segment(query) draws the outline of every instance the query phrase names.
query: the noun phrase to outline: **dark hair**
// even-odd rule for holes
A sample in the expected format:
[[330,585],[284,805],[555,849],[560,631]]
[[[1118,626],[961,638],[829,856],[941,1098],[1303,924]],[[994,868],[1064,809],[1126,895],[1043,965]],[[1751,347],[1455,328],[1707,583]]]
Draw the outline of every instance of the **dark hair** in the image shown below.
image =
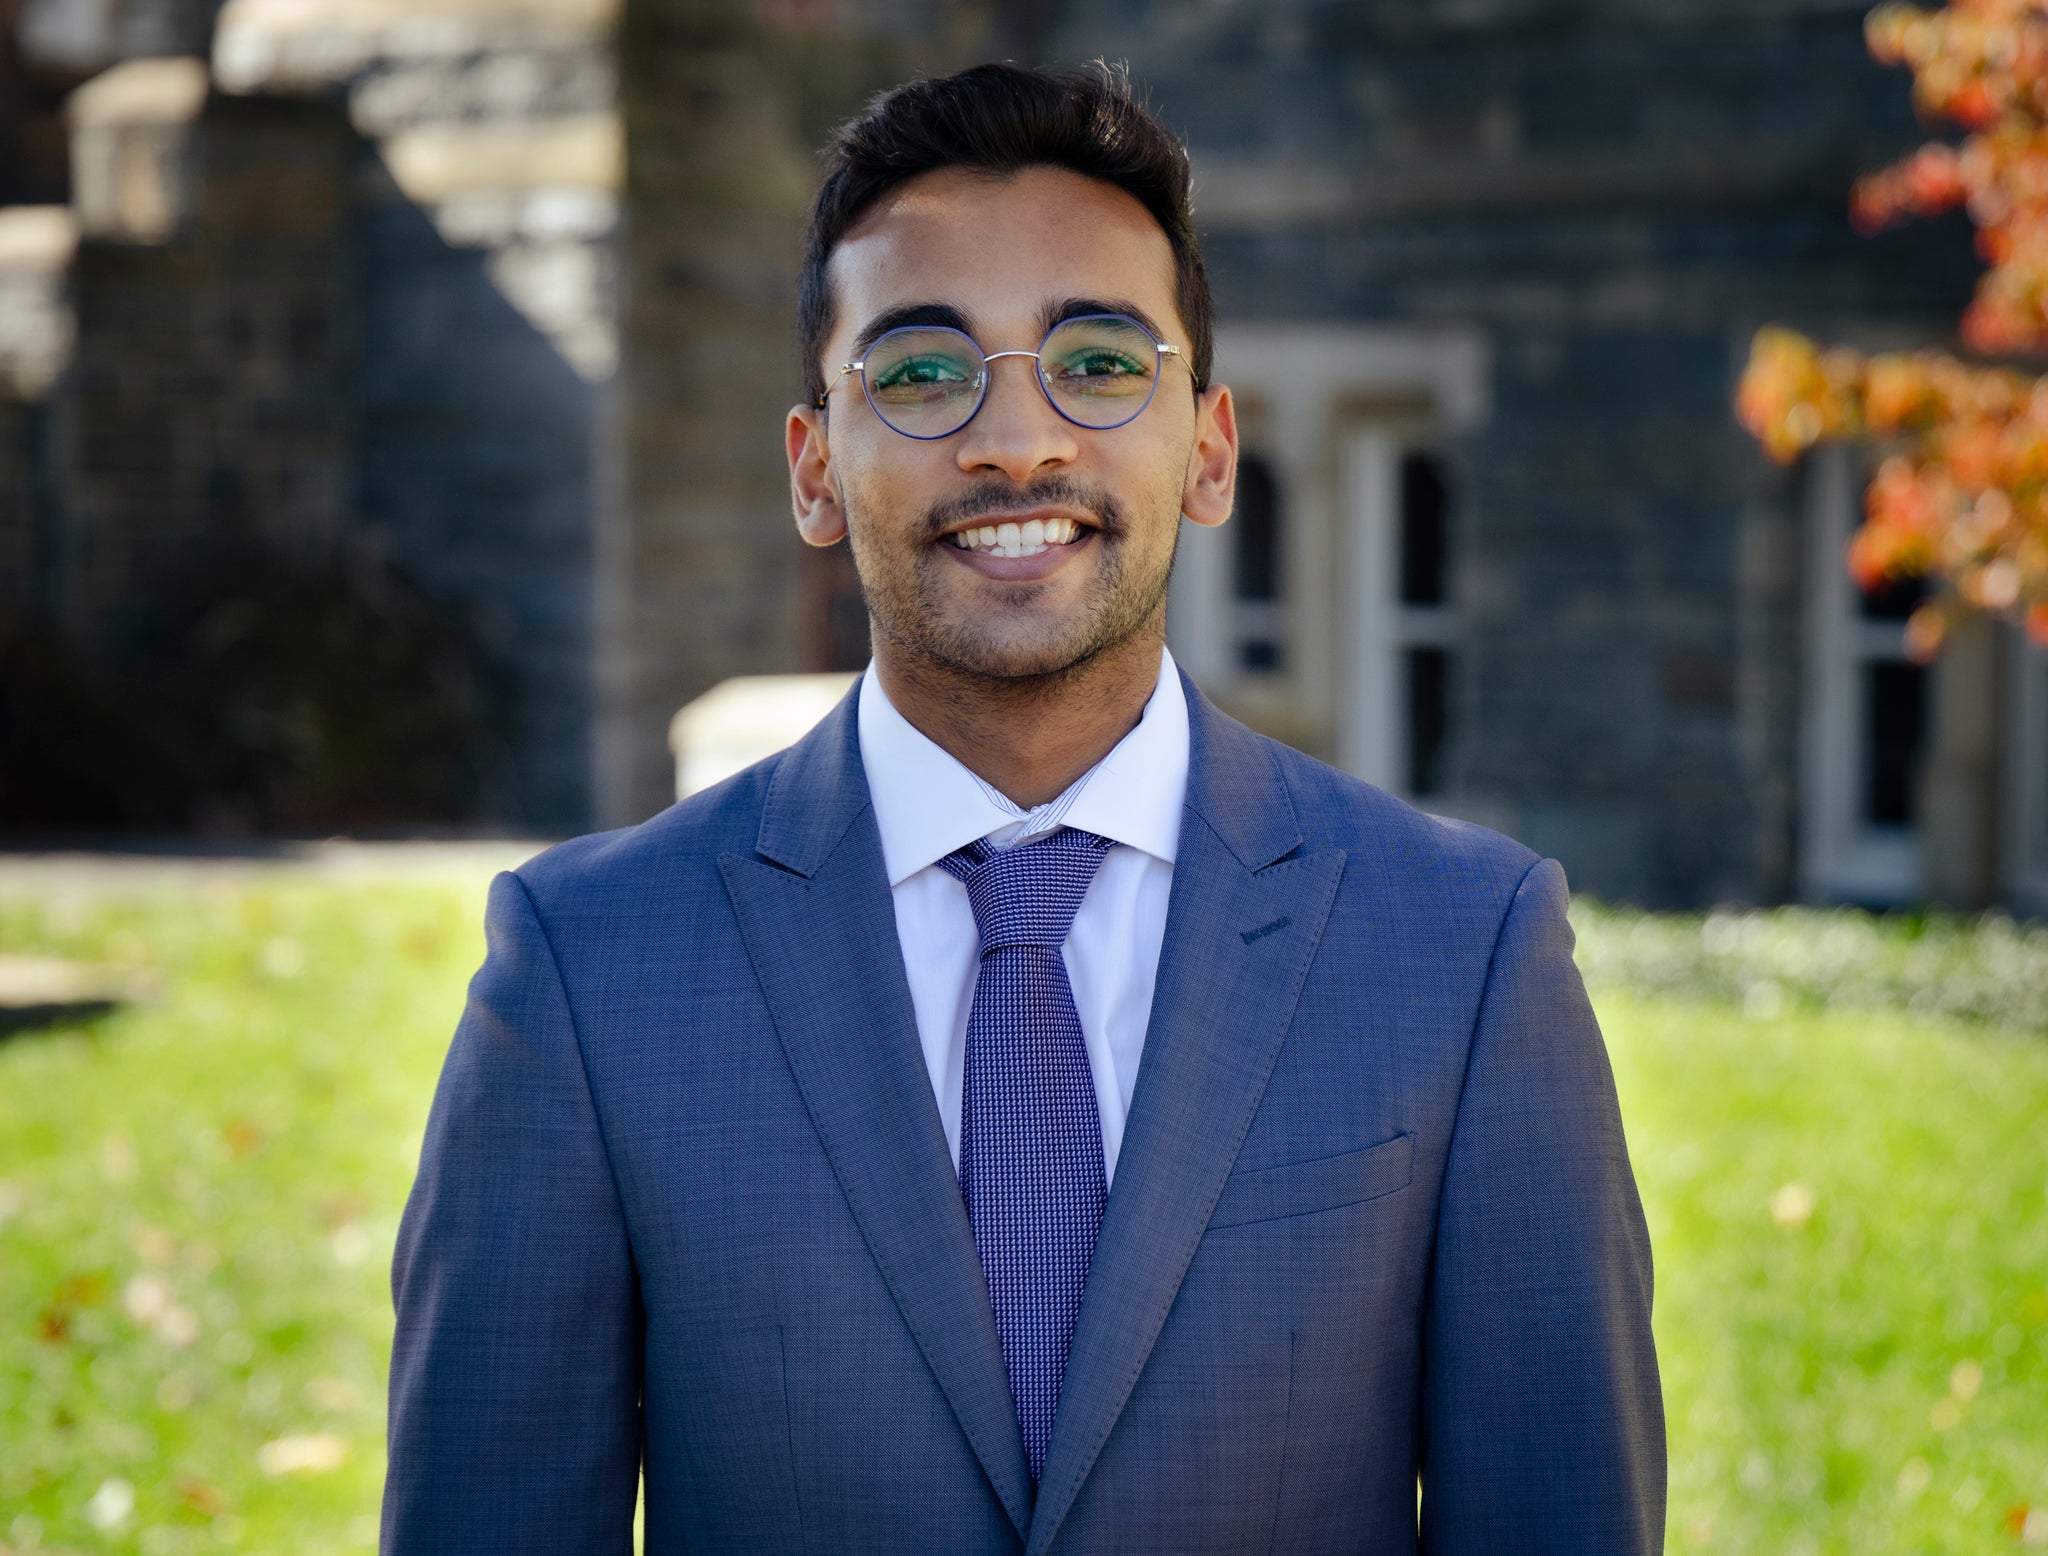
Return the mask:
[[1212,298],[1192,219],[1188,160],[1184,146],[1134,99],[1126,71],[1101,63],[1085,73],[1056,73],[999,62],[904,85],[882,94],[837,132],[826,153],[827,173],[810,211],[799,289],[798,334],[806,402],[817,403],[826,389],[821,356],[833,323],[833,301],[826,279],[827,260],[848,229],[882,196],[921,174],[951,166],[1006,176],[1031,166],[1056,166],[1115,185],[1139,201],[1161,226],[1175,256],[1177,309],[1189,332],[1188,355],[1196,386],[1207,385],[1212,362]]

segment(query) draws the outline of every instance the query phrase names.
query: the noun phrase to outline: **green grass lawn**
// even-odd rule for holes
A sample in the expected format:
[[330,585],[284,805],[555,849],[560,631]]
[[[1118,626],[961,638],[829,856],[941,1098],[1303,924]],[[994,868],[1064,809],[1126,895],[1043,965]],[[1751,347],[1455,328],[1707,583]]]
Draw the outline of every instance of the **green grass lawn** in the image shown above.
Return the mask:
[[[152,974],[155,1000],[99,1021],[0,1039],[0,1550],[317,1553],[374,1549],[389,1322],[385,1272],[434,1077],[481,941],[482,871],[362,881],[262,873],[141,892],[99,889],[0,896],[0,953],[54,953]],[[2047,1542],[2048,1488],[2048,1041],[2024,1030],[2031,950],[2004,931],[1947,927],[1934,968],[1878,985],[1803,981],[1805,936],[1855,967],[1929,954],[1919,939],[1855,950],[1874,931],[1842,916],[1648,921],[1582,907],[1579,916],[1658,1256],[1657,1311],[1672,1447],[1671,1549],[1744,1552],[1996,1552]],[[1930,979],[1952,990],[1959,956],[2008,993],[1925,1014]]]
[[[1656,1002],[1609,990],[1600,999],[1658,1267],[1655,1315],[1672,1451],[1670,1548],[1760,1552],[1987,1552],[2015,1548],[2030,1509],[2048,1502],[2048,1042],[1874,1012],[1749,1017],[1723,1006]],[[2026,1531],[2048,1546],[2048,1514]]]
[[310,1553],[374,1551],[383,1458],[383,1381],[389,1350],[388,1260],[435,1076],[481,943],[481,881],[339,886],[320,882],[218,883],[146,898],[0,904],[0,949],[52,952],[155,971],[160,1001],[77,1029],[39,1031],[0,1041],[0,1431],[0,1540],[23,1550]]

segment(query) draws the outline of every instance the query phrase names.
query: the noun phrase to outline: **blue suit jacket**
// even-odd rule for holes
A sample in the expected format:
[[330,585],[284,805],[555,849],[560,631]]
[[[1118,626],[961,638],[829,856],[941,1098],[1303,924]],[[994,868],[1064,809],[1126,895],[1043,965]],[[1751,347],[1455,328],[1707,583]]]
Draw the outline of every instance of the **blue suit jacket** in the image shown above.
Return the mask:
[[627,1553],[643,1456],[648,1552],[1456,1552],[1649,1552],[1661,1548],[1665,1456],[1650,1316],[1651,1259],[1603,1045],[1572,960],[1561,870],[1495,833],[1432,818],[1234,723],[1188,686],[1192,763],[1154,1010],[1041,1484],[1030,1484],[987,1297],[920,1048],[858,746],[852,696],[797,746],[631,830],[566,843],[494,883],[485,959],[449,1053],[397,1245],[386,1555]]

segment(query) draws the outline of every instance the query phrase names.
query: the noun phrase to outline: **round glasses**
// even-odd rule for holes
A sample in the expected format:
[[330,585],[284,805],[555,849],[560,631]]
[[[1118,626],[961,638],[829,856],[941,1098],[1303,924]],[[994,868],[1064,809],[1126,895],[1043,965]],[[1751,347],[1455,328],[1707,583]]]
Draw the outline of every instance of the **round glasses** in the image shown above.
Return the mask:
[[1154,396],[1167,356],[1185,357],[1178,347],[1160,341],[1136,320],[1118,313],[1067,318],[1051,328],[1037,352],[1009,351],[985,354],[967,333],[945,326],[907,326],[887,331],[870,346],[861,360],[843,365],[817,403],[820,408],[847,373],[859,373],[866,398],[878,417],[895,432],[921,441],[946,437],[968,425],[986,400],[990,363],[1004,357],[1032,357],[1037,381],[1052,407],[1069,422],[1095,430],[1115,429],[1137,418]]

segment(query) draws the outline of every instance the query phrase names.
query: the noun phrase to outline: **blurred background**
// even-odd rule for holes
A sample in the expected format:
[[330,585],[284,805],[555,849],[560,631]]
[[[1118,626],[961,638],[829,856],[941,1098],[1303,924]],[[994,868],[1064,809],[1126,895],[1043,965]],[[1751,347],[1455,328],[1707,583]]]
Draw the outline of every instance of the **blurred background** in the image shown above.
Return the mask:
[[1232,713],[1425,806],[1497,827],[1564,861],[1661,1263],[1657,1319],[1671,1412],[1674,1550],[1989,1551],[2048,1544],[2048,935],[2028,918],[2048,910],[2048,650],[1980,621],[1926,665],[1905,652],[1919,585],[1859,591],[1842,564],[1872,457],[1847,442],[1774,466],[1730,412],[1754,331],[1777,321],[1868,351],[1951,342],[1980,266],[1963,216],[1859,235],[1847,217],[1851,182],[1926,138],[1905,73],[1872,63],[1856,0],[311,0],[0,0],[0,849],[0,1552],[373,1549],[389,1319],[383,1279],[435,1072],[478,954],[482,882],[550,837],[643,819],[779,719],[800,728],[822,682],[725,683],[863,666],[866,619],[845,550],[806,551],[788,521],[780,420],[798,390],[791,330],[799,232],[828,130],[884,86],[991,58],[1122,61],[1189,147],[1218,312],[1217,372],[1240,396],[1247,450],[1233,523],[1184,535],[1170,606],[1175,656]]
[[1907,77],[1869,60],[1859,4],[1821,0],[1364,0],[1263,6],[758,0],[9,0],[0,137],[0,693],[6,713],[0,824],[18,834],[574,831],[642,819],[670,797],[669,716],[733,674],[858,668],[866,627],[844,551],[807,555],[787,521],[779,419],[797,391],[789,324],[799,228],[827,130],[886,84],[988,57],[1124,59],[1190,148],[1219,311],[1219,370],[1244,401],[1249,456],[1237,523],[1187,537],[1173,603],[1175,652],[1211,693],[1257,726],[1421,801],[1502,827],[1565,862],[1577,887],[1660,907],[1805,898],[2027,905],[2048,900],[2048,659],[2000,639],[1922,670],[1898,641],[1913,591],[1859,600],[1837,560],[1860,512],[1853,450],[1774,470],[1728,411],[1752,332],[1774,320],[1867,346],[1951,337],[1978,267],[1962,217],[1864,238],[1846,219],[1851,180],[1919,139]]

